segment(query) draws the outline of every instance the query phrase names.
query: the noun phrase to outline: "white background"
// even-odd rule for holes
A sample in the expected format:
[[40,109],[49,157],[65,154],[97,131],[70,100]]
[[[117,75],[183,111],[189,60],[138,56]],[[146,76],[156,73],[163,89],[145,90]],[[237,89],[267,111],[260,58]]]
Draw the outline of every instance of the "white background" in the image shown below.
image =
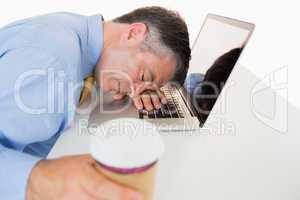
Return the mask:
[[106,19],[111,19],[140,6],[158,5],[177,10],[183,15],[188,25],[191,37],[191,41],[194,41],[206,14],[209,12],[219,14],[252,22],[257,25],[255,32],[242,57],[240,63],[252,71],[258,76],[262,77],[284,66],[288,66],[289,78],[288,76],[289,101],[300,107],[300,96],[298,88],[300,76],[298,74],[300,66],[296,64],[299,58],[300,30],[299,20],[300,18],[300,6],[297,5],[297,1],[285,0],[287,1],[250,0],[246,1],[242,0],[232,0],[220,1],[214,0],[198,1],[194,0],[174,1],[162,1],[146,0],[142,1],[88,0],[29,0],[24,1],[16,0],[10,0],[1,2],[0,11],[0,26],[4,25],[12,21],[23,18],[41,14],[59,11],[66,11],[89,15],[98,13],[102,13]]
[[235,48],[242,47],[245,43],[248,38],[250,31],[245,29],[242,29],[238,27],[234,26],[212,19],[207,19],[201,31],[200,35],[193,45],[192,50],[192,59],[190,63],[190,68],[188,73],[200,73],[205,74],[206,72],[213,64],[218,58],[227,52]]

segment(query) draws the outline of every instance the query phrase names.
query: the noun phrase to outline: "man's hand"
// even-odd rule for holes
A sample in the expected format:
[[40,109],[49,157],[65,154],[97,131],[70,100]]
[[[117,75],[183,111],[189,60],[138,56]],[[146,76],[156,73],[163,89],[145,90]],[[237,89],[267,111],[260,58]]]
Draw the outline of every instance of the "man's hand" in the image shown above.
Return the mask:
[[[165,97],[162,93],[162,92],[158,90],[154,91],[148,90],[139,95],[132,97],[135,107],[140,110],[141,109],[145,109],[149,111],[154,110],[152,109],[157,109],[161,108],[161,105],[167,103],[167,101]],[[120,100],[122,99],[127,95],[123,94],[118,93],[120,94],[115,94],[113,97],[114,100]]]
[[141,194],[135,191],[107,180],[96,168],[97,164],[90,155],[84,155],[82,156],[71,156],[53,160],[41,160],[33,169],[30,176],[27,188],[27,193],[26,200],[57,200],[55,199],[64,200],[141,200],[142,198]]
[[158,90],[156,91],[146,91],[140,95],[137,96],[133,98],[133,100],[134,104],[137,109],[145,109],[149,111],[153,110],[154,109],[160,109],[162,104],[166,104],[167,102],[167,101],[164,95]]

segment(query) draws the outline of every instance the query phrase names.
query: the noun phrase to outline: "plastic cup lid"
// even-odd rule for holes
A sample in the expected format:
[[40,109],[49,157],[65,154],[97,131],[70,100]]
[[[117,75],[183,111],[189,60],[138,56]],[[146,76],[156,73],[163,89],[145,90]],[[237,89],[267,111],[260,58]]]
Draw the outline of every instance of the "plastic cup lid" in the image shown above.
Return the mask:
[[91,155],[100,163],[107,166],[126,169],[135,168],[146,166],[157,161],[160,158],[164,151],[164,145],[157,129],[153,124],[144,120],[132,118],[121,118],[105,122],[98,127],[96,133],[91,137],[90,151]]

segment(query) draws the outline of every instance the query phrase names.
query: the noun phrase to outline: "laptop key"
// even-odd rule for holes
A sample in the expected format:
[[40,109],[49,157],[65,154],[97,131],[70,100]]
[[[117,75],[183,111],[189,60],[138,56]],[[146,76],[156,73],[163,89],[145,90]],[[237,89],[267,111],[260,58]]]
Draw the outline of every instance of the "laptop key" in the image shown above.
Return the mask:
[[155,111],[156,117],[157,118],[163,118],[163,114],[161,109],[159,109]]
[[152,111],[148,111],[148,117],[151,118],[155,118],[155,111],[153,109]]
[[175,118],[179,118],[179,116],[177,112],[172,112],[172,117]]
[[143,119],[144,117],[144,113],[142,109],[140,109],[139,111],[138,109],[139,119]]
[[166,104],[162,105],[162,106],[161,110],[164,118],[171,118],[171,114],[168,108],[168,106],[169,105]]
[[179,118],[176,108],[174,105],[168,105],[169,111],[172,118]]

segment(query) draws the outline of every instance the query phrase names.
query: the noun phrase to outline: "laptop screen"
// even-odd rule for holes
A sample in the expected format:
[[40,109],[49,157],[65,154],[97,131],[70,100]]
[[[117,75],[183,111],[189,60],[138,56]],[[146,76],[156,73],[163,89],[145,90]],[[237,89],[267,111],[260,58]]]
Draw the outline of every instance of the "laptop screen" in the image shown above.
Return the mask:
[[242,52],[250,36],[254,29],[254,25],[249,23],[236,20],[211,14],[209,14],[206,19],[196,40],[192,48],[192,58],[185,85],[186,90],[191,98],[191,103],[195,110],[202,125],[203,125],[210,113],[227,80]]

